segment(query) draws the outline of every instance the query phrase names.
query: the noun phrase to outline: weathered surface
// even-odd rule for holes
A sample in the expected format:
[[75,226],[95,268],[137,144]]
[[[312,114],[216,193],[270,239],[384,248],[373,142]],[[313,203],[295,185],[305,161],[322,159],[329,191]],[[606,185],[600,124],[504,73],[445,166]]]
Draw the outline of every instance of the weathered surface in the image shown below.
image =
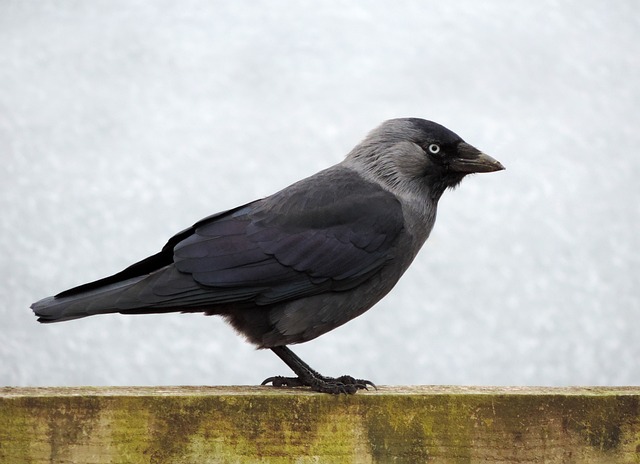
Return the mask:
[[640,387],[616,388],[536,388],[382,387],[377,391],[361,392],[352,396],[333,396],[305,391],[264,387],[164,387],[82,388],[0,388],[0,463],[214,463],[223,462],[304,463],[308,462],[401,463],[431,462],[578,463],[640,463]]

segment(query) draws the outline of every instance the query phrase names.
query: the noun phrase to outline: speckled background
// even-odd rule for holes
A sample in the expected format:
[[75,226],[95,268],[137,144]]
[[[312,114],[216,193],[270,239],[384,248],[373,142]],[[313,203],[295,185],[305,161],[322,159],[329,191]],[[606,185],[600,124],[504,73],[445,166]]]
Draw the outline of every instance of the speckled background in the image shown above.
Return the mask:
[[441,200],[438,221],[429,242],[394,291],[367,314],[295,351],[326,376],[347,373],[383,384],[555,385],[640,385],[640,155],[640,12],[637,2],[472,1],[326,2],[136,2],[104,1],[0,2],[0,385],[199,385],[254,384],[273,374],[288,374],[288,368],[268,351],[256,352],[219,319],[197,315],[103,316],[47,326],[38,324],[28,308],[31,302],[84,282],[111,274],[158,250],[170,236],[204,216],[271,193],[340,160],[372,128],[389,117],[415,116],[439,121],[505,164],[505,172],[471,177]]

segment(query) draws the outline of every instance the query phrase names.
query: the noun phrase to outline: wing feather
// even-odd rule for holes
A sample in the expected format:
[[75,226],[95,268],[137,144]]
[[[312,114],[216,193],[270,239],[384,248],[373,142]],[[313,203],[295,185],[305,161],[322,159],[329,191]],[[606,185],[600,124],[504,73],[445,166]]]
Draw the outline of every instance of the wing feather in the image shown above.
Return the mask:
[[180,291],[184,292],[184,304],[189,306],[225,303],[249,299],[258,304],[270,304],[320,293],[329,290],[345,290],[353,288],[379,271],[392,256],[395,242],[403,227],[403,218],[400,204],[394,196],[376,184],[364,180],[352,172],[345,169],[317,175],[263,200],[251,203],[224,216],[214,216],[197,224],[192,234],[175,244],[173,251],[174,268],[189,279],[183,283],[173,282],[181,279],[157,279],[152,290],[158,296],[175,296],[174,305],[180,302]]

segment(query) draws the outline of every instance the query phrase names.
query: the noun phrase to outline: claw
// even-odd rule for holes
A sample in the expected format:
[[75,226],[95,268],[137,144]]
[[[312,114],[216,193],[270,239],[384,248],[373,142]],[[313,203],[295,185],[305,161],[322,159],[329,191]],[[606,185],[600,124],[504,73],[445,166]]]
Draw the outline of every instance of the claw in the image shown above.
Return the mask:
[[279,388],[282,387],[298,387],[305,386],[310,387],[313,391],[334,394],[354,394],[361,389],[368,390],[368,386],[378,389],[371,381],[359,379],[355,379],[347,375],[336,378],[326,377],[313,377],[309,379],[302,379],[298,377],[292,377],[274,376],[266,379],[260,384],[264,386],[271,383],[273,387]]
[[376,385],[372,382],[368,380],[360,379],[355,379],[352,377],[347,375],[343,375],[343,376],[336,378],[335,381],[346,384],[355,386],[358,389],[363,389],[368,390],[368,386],[372,386],[376,391],[377,389]]
[[361,381],[362,387],[363,389],[368,390],[369,390],[368,386],[374,387],[372,388],[377,391],[377,387],[373,382],[366,380],[359,380],[360,383]]
[[271,383],[273,387],[285,387],[285,386],[289,387],[308,386],[308,385],[304,383],[301,379],[292,377],[274,376],[266,379],[260,384],[263,386]]

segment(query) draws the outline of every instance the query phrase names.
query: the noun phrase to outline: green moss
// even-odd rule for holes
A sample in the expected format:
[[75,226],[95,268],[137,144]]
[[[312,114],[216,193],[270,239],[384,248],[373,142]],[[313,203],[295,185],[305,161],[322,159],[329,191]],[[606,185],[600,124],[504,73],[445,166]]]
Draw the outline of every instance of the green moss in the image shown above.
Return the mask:
[[[567,420],[564,426],[569,430],[574,430],[580,433],[586,443],[598,450],[605,452],[614,451],[620,447],[624,429],[628,428],[640,416],[639,397],[604,395],[598,397],[587,406],[576,397],[562,403],[565,408],[564,416]],[[640,439],[640,434],[636,433],[637,438]]]
[[442,462],[465,463],[482,461],[529,462],[536,459],[547,462],[640,462],[640,394],[611,394],[607,391],[584,394],[425,392],[396,393],[392,390],[346,396],[334,396],[287,390],[251,389],[219,393],[214,390],[184,389],[182,394],[130,393],[101,395],[99,390],[90,390],[87,395],[69,395],[0,397],[0,462],[185,463],[250,462],[277,463],[345,462],[366,463],[387,463]]

